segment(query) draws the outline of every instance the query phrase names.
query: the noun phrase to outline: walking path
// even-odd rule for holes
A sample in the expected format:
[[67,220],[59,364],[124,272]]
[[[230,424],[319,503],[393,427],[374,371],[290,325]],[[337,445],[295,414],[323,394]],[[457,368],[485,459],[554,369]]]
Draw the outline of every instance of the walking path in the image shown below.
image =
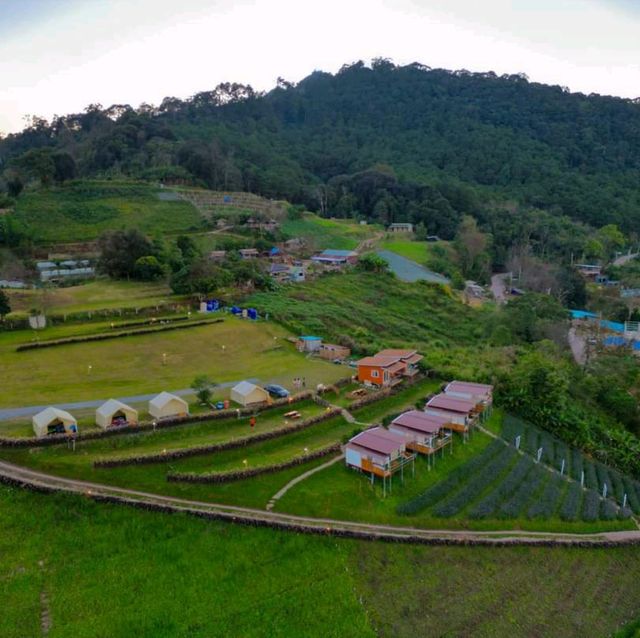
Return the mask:
[[495,299],[498,304],[502,304],[506,303],[506,283],[505,279],[509,277],[510,273],[501,273],[492,275],[491,280],[491,290]]
[[98,501],[112,502],[158,511],[187,513],[203,518],[222,520],[253,526],[266,526],[281,530],[373,540],[384,540],[400,542],[438,544],[527,545],[571,545],[585,547],[594,547],[613,544],[640,544],[640,530],[615,531],[589,534],[559,533],[511,530],[475,531],[464,530],[426,529],[301,516],[243,507],[195,501],[96,483],[54,476],[9,463],[0,460],[0,481],[29,489],[76,493]]
[[587,350],[585,337],[578,333],[574,324],[568,331],[568,340],[574,359],[579,366],[584,366],[586,362],[586,356]]
[[321,465],[311,469],[304,473],[293,479],[277,492],[270,500],[266,507],[266,510],[271,511],[277,502],[290,488],[304,480],[310,476],[331,466],[343,458],[342,452],[340,455]]
[[[0,421],[32,416],[45,409],[49,405],[41,405],[39,406],[31,406],[19,408],[10,408],[0,409]],[[68,403],[54,404],[53,407],[66,410],[85,409],[96,408],[103,404],[107,399],[94,400]],[[140,403],[148,401],[155,397],[158,393],[137,395],[126,397],[120,397],[119,400],[125,403]],[[178,396],[189,396],[195,394],[194,390],[189,388],[170,392]],[[217,388],[227,388],[232,387],[238,383],[238,381],[231,381],[216,385]],[[260,383],[259,379],[253,378],[247,381],[256,384]]]
[[401,280],[407,282],[414,282],[422,280],[445,285],[450,283],[449,279],[428,269],[416,262],[406,258],[398,254],[388,250],[381,250],[376,253],[388,262],[390,270]]
[[630,261],[634,259],[640,255],[640,253],[636,252],[634,253],[630,253],[617,257],[613,262],[613,266],[621,266]]

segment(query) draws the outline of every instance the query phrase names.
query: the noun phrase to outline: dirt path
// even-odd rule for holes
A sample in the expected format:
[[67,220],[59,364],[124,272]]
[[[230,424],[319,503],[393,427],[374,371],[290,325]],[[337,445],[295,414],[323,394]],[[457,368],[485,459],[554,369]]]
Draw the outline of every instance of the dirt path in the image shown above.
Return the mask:
[[343,458],[342,452],[340,455],[321,465],[309,470],[306,472],[291,480],[272,497],[266,507],[268,511],[272,510],[278,500],[290,489],[297,484],[303,481],[314,474],[327,468]]
[[491,290],[495,299],[498,304],[502,304],[506,303],[506,280],[509,276],[509,273],[501,273],[492,275],[491,280]]
[[112,502],[157,511],[186,513],[200,517],[233,522],[253,526],[264,526],[288,531],[355,538],[424,544],[471,544],[501,546],[506,545],[558,545],[588,547],[616,544],[640,544],[640,530],[617,531],[588,534],[557,533],[514,530],[480,531],[435,529],[426,529],[299,516],[244,507],[195,501],[84,481],[64,478],[39,472],[0,460],[0,481],[29,489],[76,493],[98,501]]
[[637,251],[636,253],[630,253],[617,257],[613,262],[613,266],[621,266],[630,261],[634,259],[640,255]]
[[586,353],[587,353],[586,342],[584,336],[578,333],[574,324],[569,330],[568,335],[568,340],[574,359],[579,366],[584,366],[587,358]]

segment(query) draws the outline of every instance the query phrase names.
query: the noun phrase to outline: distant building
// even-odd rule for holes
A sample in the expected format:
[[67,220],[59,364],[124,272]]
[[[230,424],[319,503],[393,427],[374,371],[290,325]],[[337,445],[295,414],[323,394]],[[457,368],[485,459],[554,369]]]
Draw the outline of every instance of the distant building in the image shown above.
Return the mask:
[[22,289],[27,288],[27,284],[24,282],[16,280],[0,280],[0,288],[17,289]]
[[413,223],[393,223],[388,227],[388,231],[394,233],[413,233]]
[[318,356],[324,359],[331,360],[343,360],[351,355],[351,351],[349,348],[336,344],[322,343],[318,352]]
[[296,342],[296,347],[299,351],[304,352],[315,352],[319,351],[322,345],[322,338],[315,336],[307,336],[299,336]]
[[339,267],[344,265],[357,263],[358,257],[358,253],[350,250],[342,250],[328,249],[320,253],[315,255],[310,259],[315,263],[331,266],[335,266]]
[[217,250],[209,252],[208,257],[211,261],[221,261],[225,259],[226,255],[226,250]]
[[242,259],[254,259],[259,257],[259,252],[257,249],[253,248],[246,248],[244,249],[240,249],[239,252]]
[[268,232],[273,232],[279,228],[279,222],[275,219],[262,220],[253,218],[249,218],[246,223],[247,227],[253,230],[258,230]]
[[89,260],[84,259],[82,260],[68,260],[62,261],[58,264],[50,261],[43,261],[35,263],[41,281],[58,281],[65,278],[89,278],[95,276],[95,270],[90,264]]
[[601,275],[601,266],[597,264],[578,264],[574,267],[576,267],[577,271],[583,276],[590,279],[594,279]]

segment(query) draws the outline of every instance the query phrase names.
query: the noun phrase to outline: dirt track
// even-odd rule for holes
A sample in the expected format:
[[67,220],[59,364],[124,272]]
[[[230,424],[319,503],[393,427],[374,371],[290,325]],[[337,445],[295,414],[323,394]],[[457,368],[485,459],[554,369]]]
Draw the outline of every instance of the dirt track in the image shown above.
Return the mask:
[[103,501],[170,513],[185,513],[204,518],[223,520],[251,526],[264,526],[287,531],[384,541],[423,544],[489,545],[494,546],[525,545],[599,547],[640,544],[640,530],[587,534],[553,533],[512,530],[492,531],[438,530],[312,518],[242,507],[194,501],[50,475],[2,461],[0,461],[0,481],[23,488],[41,491],[57,491],[81,494],[98,501]]

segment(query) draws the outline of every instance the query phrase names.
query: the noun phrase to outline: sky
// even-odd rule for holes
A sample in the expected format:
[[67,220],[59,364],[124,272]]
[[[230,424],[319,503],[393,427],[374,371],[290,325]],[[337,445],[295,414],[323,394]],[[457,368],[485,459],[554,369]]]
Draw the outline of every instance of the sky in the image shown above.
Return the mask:
[[335,72],[345,63],[385,56],[398,64],[417,62],[433,67],[502,73],[524,73],[533,81],[569,86],[570,90],[635,98],[640,96],[640,0],[321,0],[25,0],[0,0],[0,134],[21,130],[26,114],[47,117],[82,111],[89,104],[159,104],[165,96],[185,98],[225,81],[244,82],[259,90],[271,89],[279,76],[295,83],[316,69]]

